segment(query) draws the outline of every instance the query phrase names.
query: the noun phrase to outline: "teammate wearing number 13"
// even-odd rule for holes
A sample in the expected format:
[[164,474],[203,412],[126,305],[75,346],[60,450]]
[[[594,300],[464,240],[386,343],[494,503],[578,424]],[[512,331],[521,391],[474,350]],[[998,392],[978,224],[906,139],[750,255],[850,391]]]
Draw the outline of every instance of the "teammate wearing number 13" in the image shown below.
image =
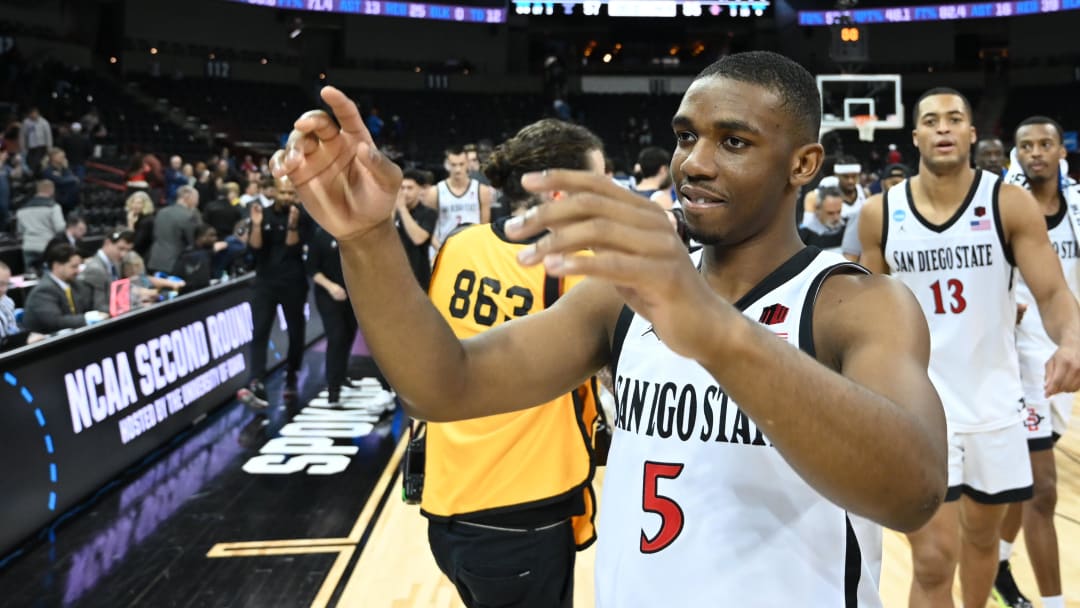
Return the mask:
[[1023,398],[1015,343],[1016,301],[1013,285],[1017,266],[1038,303],[1047,332],[1059,347],[1047,364],[1046,395],[1077,388],[1071,372],[1077,364],[1080,341],[1080,311],[1064,280],[1060,264],[1048,240],[1044,219],[1032,197],[1020,187],[1003,185],[999,176],[970,167],[970,149],[976,138],[969,101],[953,89],[928,90],[916,103],[914,138],[921,157],[918,175],[867,201],[860,220],[863,265],[876,272],[888,272],[905,283],[919,300],[931,331],[930,377],[944,404],[949,438],[949,487],[945,503],[926,526],[910,535],[914,569],[911,606],[952,606],[951,591],[957,561],[965,606],[984,606],[998,567],[998,537],[1007,504],[1032,497],[1032,476],[1027,454],[1026,432],[1021,425]]
[[[593,427],[598,415],[593,378],[573,391],[536,408],[469,420],[428,424],[422,511],[429,519],[429,543],[438,566],[456,586],[467,607],[566,608],[572,605],[575,552],[595,540],[592,447]],[[505,235],[503,220],[493,223],[462,227],[448,236],[436,259],[428,295],[459,338],[470,338],[511,320],[545,310],[583,278],[548,276],[542,267],[521,267],[515,257],[529,242],[516,242]],[[604,161],[601,141],[584,127],[547,118],[527,126],[495,149],[484,171],[519,216],[534,205],[559,197],[557,192],[537,195],[521,189],[521,174],[550,167],[584,169],[603,175]]]

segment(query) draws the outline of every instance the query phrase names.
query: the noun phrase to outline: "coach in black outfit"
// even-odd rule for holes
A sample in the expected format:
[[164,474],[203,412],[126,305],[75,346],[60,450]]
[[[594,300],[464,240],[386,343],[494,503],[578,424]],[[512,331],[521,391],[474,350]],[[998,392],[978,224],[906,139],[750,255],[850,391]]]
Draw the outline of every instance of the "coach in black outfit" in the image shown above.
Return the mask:
[[315,300],[323,323],[327,338],[325,370],[328,384],[328,402],[332,404],[339,402],[341,389],[344,384],[352,345],[357,331],[358,325],[346,292],[337,240],[319,227],[315,231],[308,248],[307,269],[315,284]]
[[287,358],[286,393],[296,391],[296,375],[302,361],[305,331],[305,320],[303,312],[308,286],[303,257],[303,247],[313,223],[297,204],[295,187],[285,178],[275,183],[270,179],[264,186],[263,193],[275,200],[271,206],[264,208],[259,201],[253,201],[250,206],[251,229],[248,247],[254,252],[256,278],[252,305],[254,332],[251,372],[250,389],[260,399],[266,402],[266,393],[262,381],[266,368],[266,354],[269,337],[278,304],[282,306],[286,320],[289,343]]

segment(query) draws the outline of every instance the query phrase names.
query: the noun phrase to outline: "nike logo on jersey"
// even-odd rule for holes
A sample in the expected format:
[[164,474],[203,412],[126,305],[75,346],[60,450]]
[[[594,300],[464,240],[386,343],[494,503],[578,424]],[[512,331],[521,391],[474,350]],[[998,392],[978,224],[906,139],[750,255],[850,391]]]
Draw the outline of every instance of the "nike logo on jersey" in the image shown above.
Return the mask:
[[646,335],[652,334],[659,342],[659,338],[655,333],[654,327],[651,325],[640,335],[643,337]]

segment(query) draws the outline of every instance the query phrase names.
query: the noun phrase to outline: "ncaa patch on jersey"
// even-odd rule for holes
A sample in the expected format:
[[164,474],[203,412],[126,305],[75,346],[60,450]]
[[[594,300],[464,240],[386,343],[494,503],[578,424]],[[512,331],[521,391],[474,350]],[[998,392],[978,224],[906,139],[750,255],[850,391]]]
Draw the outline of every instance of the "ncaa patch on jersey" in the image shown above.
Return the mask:
[[893,212],[892,217],[893,221],[898,223],[903,221],[906,217],[906,211],[903,209],[898,209]]

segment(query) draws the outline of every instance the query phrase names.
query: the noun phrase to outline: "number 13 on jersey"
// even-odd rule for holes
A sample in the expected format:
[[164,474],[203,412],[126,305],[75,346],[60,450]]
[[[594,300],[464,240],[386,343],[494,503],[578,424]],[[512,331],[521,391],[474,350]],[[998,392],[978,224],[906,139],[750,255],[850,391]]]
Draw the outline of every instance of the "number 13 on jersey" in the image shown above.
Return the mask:
[[967,308],[967,303],[963,295],[964,285],[959,279],[949,279],[945,284],[949,292],[949,299],[947,311],[943,293],[942,281],[936,281],[930,286],[934,296],[935,308],[935,314],[944,314],[948,312],[956,314],[962,313]]

